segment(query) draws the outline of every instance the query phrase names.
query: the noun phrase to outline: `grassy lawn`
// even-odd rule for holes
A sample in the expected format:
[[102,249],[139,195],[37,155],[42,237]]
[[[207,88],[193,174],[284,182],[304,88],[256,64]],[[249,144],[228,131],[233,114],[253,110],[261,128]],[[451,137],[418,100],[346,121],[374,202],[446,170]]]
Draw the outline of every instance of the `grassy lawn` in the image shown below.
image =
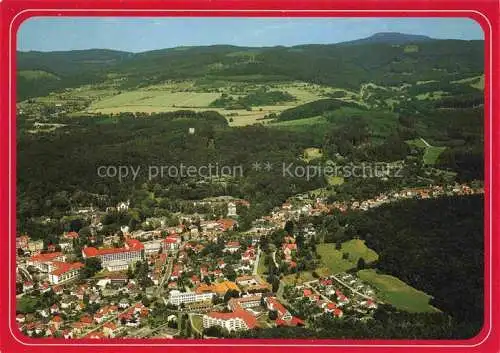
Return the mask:
[[346,242],[342,243],[342,252],[346,252],[349,253],[349,260],[355,264],[357,264],[358,259],[361,257],[365,260],[366,263],[370,263],[378,260],[378,255],[375,251],[371,249],[366,246],[364,240],[354,239]]
[[309,162],[315,159],[321,158],[323,154],[322,153],[320,148],[316,148],[312,147],[310,148],[306,148],[304,151],[304,161],[305,159],[308,163]]
[[355,267],[356,265],[350,261],[342,259],[342,251],[336,250],[335,248],[335,244],[318,244],[317,247],[317,252],[321,257],[321,261],[322,265],[327,267],[331,272],[333,274],[344,272]]
[[[298,277],[297,278],[297,274],[291,274],[283,277],[282,280],[285,284],[291,285],[302,284],[302,283],[312,281],[318,279],[313,276],[312,272],[314,271],[303,271],[298,273]],[[321,277],[323,277],[328,276],[332,274],[330,270],[329,269],[325,267],[320,267],[322,268],[317,268],[314,272],[315,272]]]
[[411,146],[414,146],[420,148],[425,148],[427,147],[425,143],[419,138],[417,138],[412,140],[408,140],[405,142]]
[[481,90],[484,90],[484,86],[485,80],[484,75],[479,75],[481,76],[476,76],[459,80],[453,81],[451,81],[451,83],[462,84],[470,84],[471,87]]
[[313,125],[325,125],[327,122],[325,118],[321,116],[317,116],[315,117],[285,121],[281,121],[274,123],[273,122],[270,126],[274,127],[287,128],[298,128],[309,127]]
[[[335,244],[327,243],[317,245],[317,251],[321,258],[321,263],[329,269],[332,274],[344,272],[357,266],[357,261],[362,256],[367,264],[378,259],[378,254],[373,250],[368,248],[362,240],[355,239],[342,243],[341,250],[335,250]],[[349,253],[349,259],[342,259],[343,253]]]
[[46,79],[51,79],[58,80],[59,78],[55,75],[51,73],[45,71],[39,70],[22,70],[18,72],[19,76],[29,80]]
[[[245,82],[229,82],[226,78],[218,87],[215,81],[211,83],[196,82],[189,80],[181,82],[160,84],[132,90],[119,92],[115,90],[111,90],[107,87],[103,89],[98,99],[94,99],[88,111],[95,113],[143,112],[147,113],[166,112],[184,109],[199,111],[214,110],[225,116],[229,122],[230,126],[242,126],[267,122],[262,118],[272,113],[278,114],[282,111],[304,103],[322,98],[329,89],[328,87],[316,86],[311,87],[300,82],[285,84],[277,82],[267,82],[266,84]],[[266,86],[288,92],[297,98],[297,100],[280,105],[252,107],[252,110],[228,110],[210,107],[210,103],[219,98],[222,92],[228,93],[235,86],[243,88],[236,95],[243,95],[262,86]],[[219,92],[206,92],[210,88],[219,88]]]
[[127,273],[127,271],[117,271],[111,272],[106,270],[102,270],[94,275],[92,278],[95,279],[100,279],[105,278],[111,275],[126,275]]
[[192,314],[191,319],[193,325],[193,329],[198,332],[203,332],[203,320],[201,315]]
[[424,163],[432,165],[436,163],[440,155],[446,148],[447,147],[440,147],[432,146],[426,148],[423,158]]
[[362,270],[357,273],[360,279],[374,286],[378,291],[381,299],[399,309],[411,312],[435,312],[439,310],[429,304],[430,296],[423,292],[415,289],[397,278],[389,275],[379,274],[372,269],[368,269],[366,270]]
[[257,272],[259,275],[263,275],[267,274],[267,267],[265,264],[265,259],[268,255],[265,253],[263,252],[262,251],[259,260],[259,262]]
[[442,152],[447,148],[445,147],[432,146],[428,146],[419,138],[411,140],[406,141],[410,146],[414,146],[420,148],[424,148],[425,150],[423,157],[423,162],[426,164],[431,165],[436,164],[437,160]]
[[262,314],[257,320],[258,324],[259,327],[264,328],[269,328],[273,327],[273,325],[269,319],[267,313]]
[[329,176],[331,177],[327,177],[328,186],[329,185],[340,185],[344,183],[344,178],[339,176]]
[[442,91],[437,91],[428,92],[420,94],[419,94],[415,97],[419,100],[435,100],[440,99],[446,96],[447,94],[446,92]]
[[177,92],[157,90],[135,90],[131,91],[128,91],[103,99],[92,104],[91,110],[95,110],[119,107],[119,108],[134,107],[208,107],[210,103],[219,97],[220,93],[188,92]]

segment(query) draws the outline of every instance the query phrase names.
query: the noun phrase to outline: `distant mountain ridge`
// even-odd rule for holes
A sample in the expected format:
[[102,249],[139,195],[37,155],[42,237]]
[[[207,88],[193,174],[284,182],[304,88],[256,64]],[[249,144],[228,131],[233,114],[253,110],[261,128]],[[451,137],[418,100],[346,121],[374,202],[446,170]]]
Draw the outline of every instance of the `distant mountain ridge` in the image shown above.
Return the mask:
[[350,41],[339,43],[337,44],[342,45],[350,45],[373,44],[377,43],[380,44],[384,44],[401,45],[411,43],[423,42],[427,41],[438,40],[440,39],[434,39],[428,36],[422,35],[407,34],[403,33],[395,32],[380,32],[368,37]]

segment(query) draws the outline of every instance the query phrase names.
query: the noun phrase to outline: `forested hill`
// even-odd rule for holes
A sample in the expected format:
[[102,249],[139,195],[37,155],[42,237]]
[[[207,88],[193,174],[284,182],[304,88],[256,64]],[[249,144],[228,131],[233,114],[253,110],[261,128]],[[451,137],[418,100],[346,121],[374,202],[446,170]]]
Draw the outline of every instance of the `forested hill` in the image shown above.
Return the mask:
[[280,80],[285,81],[298,80],[344,88],[358,89],[362,83],[370,82],[387,86],[398,86],[404,83],[414,84],[418,82],[430,80],[456,80],[483,74],[483,41],[437,40],[425,37],[383,33],[365,39],[347,43],[320,45],[303,45],[288,47],[283,46],[255,48],[220,45],[197,47],[183,47],[145,52],[136,54],[109,50],[88,50],[61,52],[18,52],[18,83],[20,100],[46,93],[55,90],[117,78],[123,88],[129,88],[157,83],[172,79],[202,78],[232,80],[236,79],[257,81]]

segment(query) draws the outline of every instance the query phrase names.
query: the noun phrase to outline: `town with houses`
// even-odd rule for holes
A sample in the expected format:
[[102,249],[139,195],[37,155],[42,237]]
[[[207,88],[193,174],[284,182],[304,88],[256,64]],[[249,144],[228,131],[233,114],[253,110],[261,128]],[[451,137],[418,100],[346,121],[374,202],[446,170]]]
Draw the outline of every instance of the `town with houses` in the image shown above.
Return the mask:
[[[153,227],[131,231],[125,224],[118,233],[98,241],[101,218],[108,212],[127,212],[131,202],[125,201],[103,212],[91,208],[73,211],[92,221],[92,234],[81,234],[73,230],[60,235],[57,242],[49,244],[40,239],[32,239],[29,234],[19,234],[16,239],[17,261],[17,304],[15,321],[22,334],[35,338],[97,339],[108,338],[188,338],[237,337],[241,332],[278,327],[312,326],[320,316],[329,316],[341,321],[347,317],[368,321],[382,301],[378,296],[377,290],[357,277],[355,273],[340,272],[290,284],[280,278],[278,282],[270,280],[264,273],[264,255],[278,267],[301,268],[302,258],[296,255],[303,243],[296,241],[296,235],[286,234],[282,244],[265,254],[261,242],[271,233],[285,228],[288,221],[297,220],[302,216],[315,216],[351,210],[364,211],[404,199],[423,199],[454,195],[470,195],[484,192],[483,188],[463,184],[399,190],[371,199],[329,203],[323,198],[312,198],[307,194],[296,195],[277,207],[268,215],[254,221],[250,230],[238,232],[239,208],[249,206],[249,202],[229,197],[194,202],[198,204],[222,204],[227,212],[225,218],[211,219],[202,215],[182,215],[182,224],[169,226],[161,222]],[[316,236],[317,229],[308,223],[300,231],[306,239]]]

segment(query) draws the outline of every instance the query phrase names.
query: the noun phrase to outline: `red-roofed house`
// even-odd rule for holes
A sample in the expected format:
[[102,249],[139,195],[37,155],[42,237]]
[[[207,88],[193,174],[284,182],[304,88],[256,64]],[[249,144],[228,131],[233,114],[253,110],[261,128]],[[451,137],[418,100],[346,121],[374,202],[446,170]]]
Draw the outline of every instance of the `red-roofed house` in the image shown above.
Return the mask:
[[190,280],[192,281],[190,282],[194,285],[196,285],[200,284],[200,278],[198,276],[194,275],[193,275]]
[[217,267],[221,269],[224,269],[226,266],[225,262],[223,262],[225,261],[221,259],[219,260],[218,261]]
[[333,282],[332,279],[324,278],[322,279],[320,279],[320,284],[324,286],[328,286],[332,285]]
[[89,324],[90,326],[93,322],[93,318],[91,316],[87,315],[86,315],[82,317],[81,316],[80,321],[81,323],[88,326]]
[[107,337],[102,332],[98,331],[96,332],[92,332],[83,337],[83,338],[90,339],[103,339]]
[[164,251],[172,251],[178,249],[180,244],[182,240],[180,236],[176,234],[169,234],[163,241],[162,246]]
[[291,256],[293,252],[295,252],[297,249],[297,244],[295,243],[283,243],[282,245],[282,249],[285,255],[287,256]]
[[303,321],[296,317],[292,316],[288,310],[274,297],[266,297],[264,300],[268,309],[269,310],[273,310],[277,312],[277,316],[276,324],[279,326],[291,326],[304,325]]
[[73,338],[73,333],[69,330],[64,330],[62,333],[62,334],[65,339],[69,339]]
[[126,264],[140,260],[142,260],[143,256],[144,248],[143,244],[139,241],[134,239],[128,239],[125,247],[121,248],[107,248],[99,249],[92,247],[86,247],[82,249],[82,254],[83,258],[97,257],[101,259],[102,267],[113,266],[118,262],[123,262]]
[[55,261],[51,264],[52,271],[49,275],[49,280],[52,284],[56,284],[70,280],[75,278],[79,276],[81,270],[84,266],[84,264],[80,262],[70,263]]
[[54,252],[50,253],[47,253],[35,255],[31,257],[27,262],[28,267],[30,265],[35,267],[43,272],[48,272],[51,270],[50,266],[53,261],[57,261],[64,262],[66,258],[65,255],[60,252]]
[[111,322],[108,322],[103,325],[103,333],[108,337],[113,338],[118,330],[117,326],[115,323]]
[[53,314],[57,313],[59,312],[59,308],[57,304],[54,303],[50,308],[50,313]]
[[70,239],[70,240],[74,239],[78,239],[79,238],[79,234],[77,232],[71,231],[73,232],[68,232],[63,235],[64,238],[66,239]]
[[268,311],[269,310],[277,311],[278,317],[278,318],[283,320],[288,321],[292,319],[292,316],[288,310],[274,297],[267,297],[263,300],[265,300],[267,307]]
[[240,243],[236,241],[234,241],[226,243],[225,247],[223,251],[233,253],[239,250],[240,248]]
[[339,318],[343,316],[343,311],[341,309],[337,308],[333,311],[333,314],[334,316]]
[[138,250],[142,250],[144,249],[144,245],[138,240],[137,239],[127,238],[125,242],[125,248],[127,249]]
[[52,326],[58,331],[63,322],[63,319],[59,316],[54,316],[49,323]]
[[249,262],[249,263],[253,263],[255,259],[256,253],[255,255],[255,250],[252,248],[248,248],[242,255],[242,261]]
[[370,309],[376,309],[377,307],[377,305],[373,300],[369,299],[360,303],[363,305],[364,305]]
[[219,219],[217,222],[219,226],[219,228],[223,231],[234,230],[234,229],[237,224],[237,223],[235,220],[231,219]]

